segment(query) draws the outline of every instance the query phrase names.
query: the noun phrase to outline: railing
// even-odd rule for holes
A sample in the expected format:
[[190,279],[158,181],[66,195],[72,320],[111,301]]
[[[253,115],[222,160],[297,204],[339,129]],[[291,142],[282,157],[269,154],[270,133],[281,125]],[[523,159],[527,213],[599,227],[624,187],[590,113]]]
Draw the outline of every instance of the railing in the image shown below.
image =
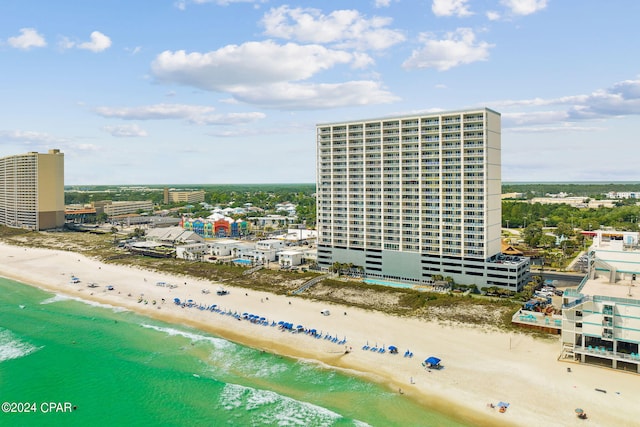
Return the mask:
[[328,277],[331,275],[327,274],[325,275],[324,275],[313,278],[305,283],[297,289],[291,293],[295,295],[299,294]]
[[635,362],[640,364],[640,354],[636,353],[629,353],[631,354],[614,352],[612,349],[608,349],[603,346],[577,346],[577,344],[574,348],[574,353],[590,355],[604,358],[611,359]]

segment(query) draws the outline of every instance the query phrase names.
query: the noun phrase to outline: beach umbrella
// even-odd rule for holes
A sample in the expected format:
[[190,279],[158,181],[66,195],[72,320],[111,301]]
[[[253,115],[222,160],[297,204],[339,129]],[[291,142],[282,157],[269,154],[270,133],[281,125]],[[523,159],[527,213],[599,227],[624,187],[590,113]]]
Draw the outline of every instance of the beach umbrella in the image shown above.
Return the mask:
[[397,350],[397,347],[392,345],[388,347],[388,349],[389,351],[393,351]]
[[280,321],[276,324],[280,325],[283,325],[285,322],[281,320],[282,321]]
[[575,411],[576,414],[580,414],[584,413],[584,410],[581,408],[576,408]]
[[436,365],[442,361],[438,358],[431,356],[425,360],[425,364],[426,363],[433,365]]

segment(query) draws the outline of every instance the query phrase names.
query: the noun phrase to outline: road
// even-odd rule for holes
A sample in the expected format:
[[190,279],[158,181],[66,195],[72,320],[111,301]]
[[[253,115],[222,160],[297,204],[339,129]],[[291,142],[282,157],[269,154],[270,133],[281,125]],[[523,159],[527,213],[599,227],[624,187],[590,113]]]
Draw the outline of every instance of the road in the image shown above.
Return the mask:
[[[543,280],[557,280],[560,287],[568,287],[575,286],[579,285],[586,274],[574,273],[550,272],[544,271],[542,274]],[[531,271],[532,275],[540,275],[539,271]]]

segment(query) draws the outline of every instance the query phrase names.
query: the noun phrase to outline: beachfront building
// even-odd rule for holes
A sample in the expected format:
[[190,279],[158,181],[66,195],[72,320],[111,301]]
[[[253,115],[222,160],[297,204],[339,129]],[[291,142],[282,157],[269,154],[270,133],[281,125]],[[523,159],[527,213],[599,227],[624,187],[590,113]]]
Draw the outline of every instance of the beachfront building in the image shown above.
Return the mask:
[[304,251],[295,249],[290,250],[285,250],[278,252],[278,262],[281,267],[290,267],[297,266],[302,264],[304,259]]
[[204,243],[204,238],[196,233],[188,230],[184,230],[182,227],[176,226],[170,227],[154,228],[148,230],[145,235],[147,241],[152,241],[169,246],[174,246],[179,244]]
[[317,254],[319,267],[328,268],[335,263],[346,263],[361,267],[367,280],[382,284],[393,282],[416,284],[432,284],[434,274],[449,277],[462,284],[474,284],[481,288],[494,286],[514,291],[520,290],[529,280],[529,259],[525,257],[506,257],[501,254],[501,118],[500,113],[484,108],[471,110],[322,124],[317,125],[317,223],[318,235]]
[[65,222],[64,187],[64,154],[57,149],[53,149],[45,153],[32,152],[0,158],[0,224],[11,227],[38,230],[52,229],[62,227]]
[[199,261],[203,260],[205,256],[209,254],[209,248],[207,244],[203,242],[201,243],[193,243],[181,245],[176,246],[176,258],[193,261]]
[[563,296],[562,331],[563,357],[572,358],[584,363],[640,373],[640,282],[640,255],[639,234],[635,232],[620,232],[609,230],[597,230],[593,242],[588,252],[588,273],[577,289],[566,289]]

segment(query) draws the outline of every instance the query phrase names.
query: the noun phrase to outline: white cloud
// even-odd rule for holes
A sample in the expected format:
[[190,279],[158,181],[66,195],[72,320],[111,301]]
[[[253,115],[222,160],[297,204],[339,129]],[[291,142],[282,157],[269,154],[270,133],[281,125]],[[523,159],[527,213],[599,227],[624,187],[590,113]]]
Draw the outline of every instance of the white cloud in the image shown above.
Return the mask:
[[81,43],[76,46],[81,49],[89,50],[93,52],[100,52],[105,50],[109,48],[112,43],[110,38],[102,33],[98,31],[93,31],[90,36],[91,41]]
[[[493,108],[502,110],[503,128],[516,132],[551,132],[556,130],[573,131],[603,130],[601,127],[578,126],[574,123],[588,121],[601,121],[611,118],[619,118],[640,115],[640,80],[626,80],[613,84],[610,88],[596,90],[590,94],[573,95],[547,99],[539,98],[519,100],[507,100],[488,104]],[[503,111],[508,110],[519,110],[517,111]]]
[[153,120],[182,119],[194,124],[203,125],[218,125],[247,123],[262,119],[266,117],[265,113],[257,112],[218,114],[214,114],[215,108],[207,106],[176,104],[157,104],[153,105],[136,107],[121,107],[117,108],[109,107],[99,107],[95,109],[96,113],[103,117],[110,118],[117,118],[125,120]]
[[102,129],[115,137],[145,137],[149,135],[144,129],[140,128],[136,123],[132,125],[128,125],[106,126]]
[[212,3],[221,6],[227,6],[231,4],[238,3],[263,3],[267,0],[179,0],[174,3],[177,8],[181,10],[185,10],[187,5],[187,4],[191,3],[196,4],[203,4]]
[[22,142],[28,144],[42,144],[40,143],[49,144],[55,144],[67,142],[69,141],[63,138],[55,137],[49,134],[35,131],[12,130],[10,131],[6,130],[4,131],[0,130],[0,141]]
[[518,15],[529,15],[537,12],[546,8],[547,4],[547,0],[501,0],[501,4],[508,8],[513,14]]
[[496,21],[500,19],[501,17],[501,16],[498,12],[494,11],[487,11],[486,13],[486,17],[491,21]]
[[129,52],[131,56],[138,54],[140,51],[141,53],[142,48],[141,46],[137,46],[133,48],[125,48],[125,51]]
[[413,51],[411,57],[403,63],[403,67],[408,68],[435,68],[440,71],[444,71],[457,66],[487,60],[489,56],[489,49],[495,46],[485,42],[478,42],[472,29],[468,28],[460,28],[453,32],[447,33],[446,37],[441,40],[436,39],[433,35],[426,33],[420,34],[420,41],[424,44],[421,48]]
[[391,3],[391,0],[374,0],[374,7],[377,8],[389,7]]
[[265,34],[271,37],[276,37],[288,40],[294,40],[306,43],[332,44],[340,48],[355,48],[361,50],[379,50],[386,49],[405,40],[404,34],[399,31],[386,28],[392,23],[391,18],[375,17],[368,19],[364,17],[356,10],[336,10],[325,16],[319,9],[305,8],[291,8],[287,5],[272,9],[266,13],[262,20],[265,30]]
[[432,5],[432,10],[435,16],[453,16],[462,17],[474,15],[469,9],[467,4],[468,0],[433,0]]
[[122,107],[118,108],[108,107],[99,107],[95,109],[96,113],[104,117],[111,118],[118,118],[126,120],[147,120],[170,119],[186,119],[211,113],[215,110],[213,107],[205,106],[200,106],[177,104],[157,104],[148,106],[134,107]]
[[256,88],[248,88],[236,91],[233,95],[240,100],[249,103],[256,104],[271,108],[289,109],[294,110],[334,108],[357,105],[365,105],[389,103],[400,99],[381,87],[379,83],[371,81],[352,81],[335,84],[305,84],[277,83]]
[[187,53],[183,50],[174,52],[166,51],[158,55],[151,65],[153,73],[159,81],[178,83],[214,91],[233,91],[239,86],[256,86],[278,82],[304,80],[323,70],[329,69],[337,64],[347,64],[361,58],[345,51],[331,50],[318,45],[300,45],[292,43],[279,45],[271,41],[263,42],[248,42],[241,45],[229,45],[208,53]]
[[266,114],[259,112],[249,112],[245,113],[212,114],[204,116],[192,118],[190,121],[196,124],[203,125],[236,125],[254,122],[266,118]]
[[[85,50],[89,50],[93,52],[100,52],[105,50],[109,48],[112,43],[110,38],[102,33],[98,31],[93,31],[90,36],[90,41],[84,42],[76,42],[67,37],[61,37],[61,38],[58,44],[59,48],[63,49],[63,50],[67,49],[76,48]],[[135,54],[136,52],[132,52]]]
[[308,109],[391,102],[398,99],[373,81],[355,81],[331,84],[309,83],[300,83],[321,71],[329,69],[338,64],[350,64],[354,66],[365,66],[371,61],[366,54],[327,49],[318,45],[300,45],[292,43],[278,45],[271,41],[249,42],[242,45],[231,45],[209,53],[164,52],[157,56],[152,65],[152,71],[160,81],[183,84],[207,90],[229,93],[238,101],[255,104],[271,108]]
[[34,47],[45,47],[47,44],[45,38],[41,35],[33,28],[21,28],[20,31],[21,35],[8,38],[7,42],[11,47],[19,49],[28,50]]

